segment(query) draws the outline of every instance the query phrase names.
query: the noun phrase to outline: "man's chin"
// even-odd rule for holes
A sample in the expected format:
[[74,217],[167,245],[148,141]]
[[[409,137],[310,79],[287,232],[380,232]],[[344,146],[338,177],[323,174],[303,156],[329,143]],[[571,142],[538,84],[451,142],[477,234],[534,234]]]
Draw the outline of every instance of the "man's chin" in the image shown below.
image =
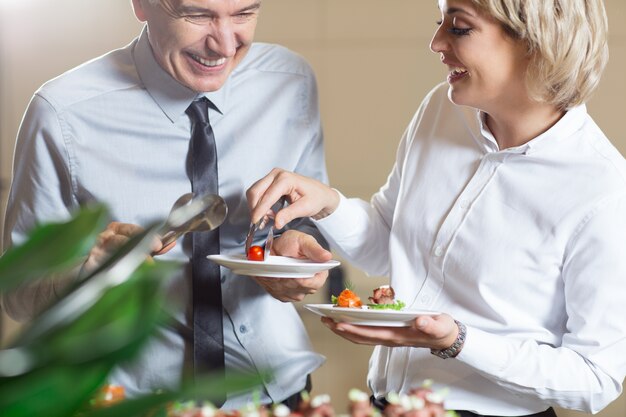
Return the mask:
[[194,91],[201,93],[211,92],[216,91],[223,87],[227,78],[226,76],[217,78],[206,80],[208,79],[195,79],[188,83],[186,83],[186,86]]

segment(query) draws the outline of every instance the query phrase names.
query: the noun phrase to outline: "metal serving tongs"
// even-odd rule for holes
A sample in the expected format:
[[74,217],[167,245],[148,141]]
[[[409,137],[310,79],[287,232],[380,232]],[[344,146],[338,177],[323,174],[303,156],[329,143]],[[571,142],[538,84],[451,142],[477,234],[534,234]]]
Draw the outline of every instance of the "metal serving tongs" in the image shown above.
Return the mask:
[[253,242],[254,238],[256,232],[265,228],[268,223],[272,222],[266,240],[264,251],[264,260],[268,259],[270,255],[274,237],[274,233],[273,216],[281,209],[282,209],[286,201],[286,197],[284,195],[271,207],[272,215],[265,215],[260,220],[255,223],[251,223],[245,242],[245,251],[246,257],[249,252]]
[[210,194],[195,196],[191,193],[186,193],[176,200],[166,221],[160,231],[162,236],[162,245],[165,247],[184,234],[195,231],[207,231],[212,230],[220,226],[226,217],[228,210],[226,203],[220,196],[214,194]]

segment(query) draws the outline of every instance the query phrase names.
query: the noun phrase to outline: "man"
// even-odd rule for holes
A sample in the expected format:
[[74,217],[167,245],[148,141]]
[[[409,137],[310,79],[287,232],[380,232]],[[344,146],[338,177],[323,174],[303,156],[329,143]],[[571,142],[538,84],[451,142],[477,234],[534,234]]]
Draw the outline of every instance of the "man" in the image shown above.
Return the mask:
[[[219,252],[242,253],[250,219],[244,190],[275,165],[326,181],[326,176],[315,80],[309,67],[302,59],[280,46],[252,43],[261,4],[261,0],[131,0],[136,17],[147,24],[139,37],[126,47],[97,58],[49,82],[35,93],[21,125],[16,148],[13,179],[5,223],[5,245],[21,242],[34,223],[67,218],[75,208],[96,200],[108,204],[113,221],[102,234],[82,267],[89,271],[101,264],[106,257],[149,222],[164,218],[177,197],[196,188],[191,141],[198,123],[189,110],[206,98],[203,117],[209,116],[211,143],[215,142],[217,191],[226,200],[230,214],[219,230]],[[272,371],[273,379],[265,381],[261,395],[262,403],[287,401],[290,405],[307,383],[308,375],[323,363],[323,357],[313,352],[303,326],[292,304],[278,301],[297,300],[321,287],[327,276],[326,272],[305,280],[250,279],[221,270],[223,346],[226,374],[234,371],[243,372]],[[154,250],[165,258],[184,261],[184,271],[167,283],[173,305],[182,306],[176,316],[182,330],[165,329],[147,346],[136,363],[116,370],[110,382],[124,385],[129,395],[177,385],[191,365],[194,349],[189,336],[193,329],[192,280],[192,251],[209,254],[208,247],[199,248],[188,235],[174,247],[155,245]],[[8,314],[19,320],[27,320],[53,299],[65,280],[48,280],[4,296],[3,305]],[[329,259],[331,254],[303,233],[290,229],[274,242],[275,252],[290,256],[305,256],[321,262]],[[251,393],[229,396],[223,408],[237,408],[253,398]],[[297,229],[317,233],[311,224],[299,223]],[[282,250],[300,241],[298,253]]]

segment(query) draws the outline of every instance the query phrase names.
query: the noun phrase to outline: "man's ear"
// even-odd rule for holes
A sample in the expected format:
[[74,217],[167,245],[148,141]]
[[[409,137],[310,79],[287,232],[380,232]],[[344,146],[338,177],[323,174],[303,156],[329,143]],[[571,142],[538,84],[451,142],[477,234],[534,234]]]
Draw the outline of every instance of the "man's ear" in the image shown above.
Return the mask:
[[144,7],[143,0],[132,0],[132,5],[136,18],[141,22],[145,22],[147,19]]

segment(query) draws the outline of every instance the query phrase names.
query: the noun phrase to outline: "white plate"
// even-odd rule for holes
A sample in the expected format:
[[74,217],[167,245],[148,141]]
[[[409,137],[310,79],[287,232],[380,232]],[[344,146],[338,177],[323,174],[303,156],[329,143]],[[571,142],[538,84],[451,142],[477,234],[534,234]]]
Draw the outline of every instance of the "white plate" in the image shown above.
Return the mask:
[[317,263],[307,260],[278,256],[271,256],[265,261],[250,261],[246,259],[244,255],[208,255],[207,258],[220,265],[230,269],[235,273],[241,275],[280,278],[308,278],[313,277],[316,273],[333,268],[340,265],[340,261],[332,260],[322,263]]
[[354,308],[336,307],[332,304],[306,304],[304,307],[316,314],[328,317],[338,322],[345,322],[353,324],[369,326],[400,327],[409,327],[415,318],[422,315],[435,316],[441,314],[440,312],[427,310],[415,310],[409,309],[399,310],[384,310],[361,308]]

